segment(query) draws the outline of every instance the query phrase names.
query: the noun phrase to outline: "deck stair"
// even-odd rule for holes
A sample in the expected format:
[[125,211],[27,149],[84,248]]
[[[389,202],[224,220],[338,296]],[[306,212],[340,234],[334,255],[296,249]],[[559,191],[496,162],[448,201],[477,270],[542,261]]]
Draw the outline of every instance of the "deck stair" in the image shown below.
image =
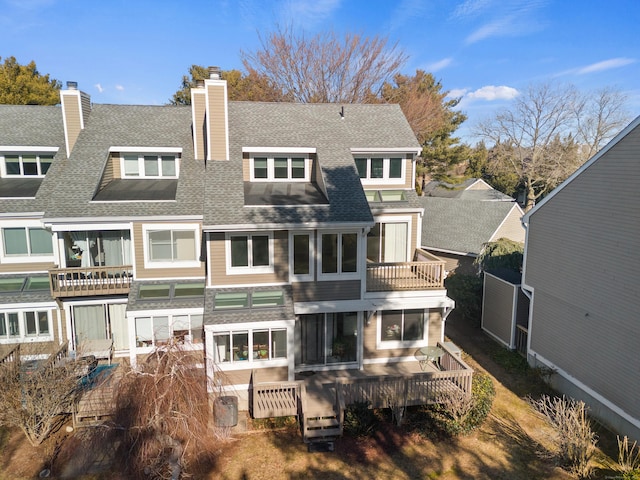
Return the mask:
[[302,389],[302,420],[301,424],[303,440],[308,444],[322,443],[328,445],[328,449],[332,451],[334,440],[343,434],[345,405],[341,394],[341,390],[330,384],[312,386],[309,388],[303,384]]

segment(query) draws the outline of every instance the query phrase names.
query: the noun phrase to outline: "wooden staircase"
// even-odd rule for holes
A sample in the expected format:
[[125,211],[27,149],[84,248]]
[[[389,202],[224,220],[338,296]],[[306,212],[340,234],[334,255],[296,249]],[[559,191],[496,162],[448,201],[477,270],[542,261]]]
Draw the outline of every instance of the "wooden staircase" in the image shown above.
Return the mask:
[[302,405],[301,426],[303,439],[305,443],[309,444],[311,449],[312,445],[322,443],[327,445],[329,450],[333,452],[333,442],[343,434],[345,405],[341,390],[333,386],[323,385],[321,389],[316,388],[308,392],[306,387],[303,383],[301,401]]

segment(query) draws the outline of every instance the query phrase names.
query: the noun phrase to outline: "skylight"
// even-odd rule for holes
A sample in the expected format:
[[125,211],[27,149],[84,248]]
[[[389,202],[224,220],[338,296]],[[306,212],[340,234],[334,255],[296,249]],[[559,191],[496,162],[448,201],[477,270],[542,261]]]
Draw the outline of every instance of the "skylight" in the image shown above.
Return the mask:
[[262,308],[280,306],[284,305],[284,294],[282,290],[278,289],[273,290],[257,291],[229,292],[217,292],[215,296],[214,306],[214,310],[225,309]]

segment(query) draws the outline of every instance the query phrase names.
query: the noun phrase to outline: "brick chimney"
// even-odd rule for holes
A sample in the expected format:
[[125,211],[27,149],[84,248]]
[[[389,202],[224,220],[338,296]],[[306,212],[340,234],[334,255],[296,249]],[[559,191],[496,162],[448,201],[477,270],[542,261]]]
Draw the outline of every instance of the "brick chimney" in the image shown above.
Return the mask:
[[229,160],[228,123],[227,84],[221,77],[221,71],[219,67],[209,67],[209,78],[200,83],[191,91],[193,124],[194,148],[196,158],[208,160]]
[[80,131],[84,128],[89,116],[91,108],[90,96],[87,94],[78,90],[77,86],[77,82],[67,81],[67,90],[61,90],[60,93],[62,109],[66,148],[67,157],[69,156],[74,146]]

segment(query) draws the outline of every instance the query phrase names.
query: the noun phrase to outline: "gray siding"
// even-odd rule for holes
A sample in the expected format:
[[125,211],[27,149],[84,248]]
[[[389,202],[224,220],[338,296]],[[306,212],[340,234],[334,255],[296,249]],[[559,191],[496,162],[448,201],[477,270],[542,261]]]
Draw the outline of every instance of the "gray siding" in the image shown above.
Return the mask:
[[512,330],[514,322],[514,312],[513,303],[517,287],[509,283],[490,275],[486,274],[484,277],[484,286],[482,320],[482,329],[484,330],[502,342],[508,347],[512,348]]
[[361,284],[360,280],[351,280],[347,281],[334,281],[308,282],[292,283],[294,302],[300,302],[328,301],[337,300],[354,300],[360,298],[360,294]]
[[640,128],[636,128],[530,215],[525,283],[535,288],[530,331],[531,349],[636,418],[640,418],[640,384],[638,380],[640,324],[638,316],[640,292],[639,276],[640,268],[640,190],[638,186],[640,179]]

